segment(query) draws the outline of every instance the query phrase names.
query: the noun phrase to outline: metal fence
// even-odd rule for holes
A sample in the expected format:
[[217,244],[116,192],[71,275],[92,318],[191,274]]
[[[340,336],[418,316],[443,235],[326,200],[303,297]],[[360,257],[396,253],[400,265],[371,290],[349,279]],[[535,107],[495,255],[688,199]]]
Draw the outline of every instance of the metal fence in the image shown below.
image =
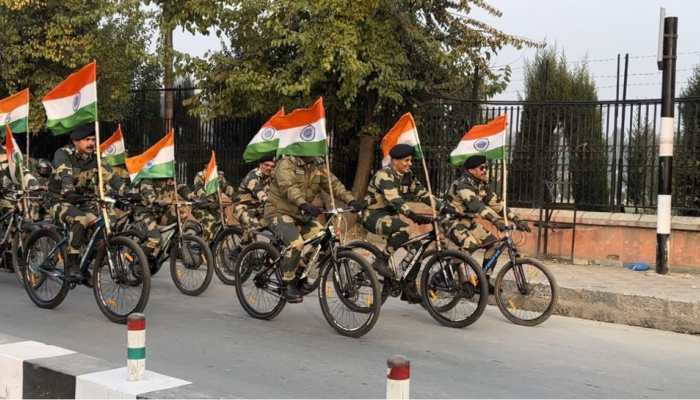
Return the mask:
[[[505,113],[508,122],[506,136],[509,177],[509,205],[538,208],[543,202],[572,203],[580,210],[590,210],[647,213],[655,211],[658,165],[657,160],[661,102],[657,99],[617,101],[528,103],[524,102],[478,102],[455,99],[437,99],[418,106],[414,112],[432,183],[437,192],[445,191],[458,172],[448,164],[449,154],[468,128]],[[176,148],[179,181],[191,182],[196,172],[204,168],[212,150],[216,151],[220,170],[224,171],[230,181],[238,182],[252,166],[244,164],[241,156],[246,145],[264,121],[264,117],[238,118],[223,118],[207,121],[199,120],[178,107],[173,122],[176,132]],[[676,129],[674,167],[674,213],[684,215],[700,215],[700,98],[676,100]],[[333,126],[333,116],[328,114],[329,130],[334,131],[331,154],[333,172],[348,186],[352,184],[358,160],[359,126],[342,131]],[[142,151],[163,135],[167,123],[162,119],[147,119],[135,117],[122,121],[128,152],[133,155]],[[67,142],[67,138],[43,135],[35,141],[33,153],[47,158],[59,145]],[[493,182],[501,182],[502,162],[491,162],[490,174]],[[387,114],[380,124],[383,131],[388,130],[399,115]],[[100,125],[104,139],[114,130],[116,122],[105,122]],[[379,167],[381,157],[377,146],[375,168]],[[496,189],[501,192],[500,183]]]

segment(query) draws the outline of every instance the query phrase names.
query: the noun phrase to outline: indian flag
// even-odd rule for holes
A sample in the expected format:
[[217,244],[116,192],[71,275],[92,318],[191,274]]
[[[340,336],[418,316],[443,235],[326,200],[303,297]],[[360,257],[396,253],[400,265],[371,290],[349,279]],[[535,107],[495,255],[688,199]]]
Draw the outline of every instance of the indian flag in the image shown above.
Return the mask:
[[137,156],[126,158],[126,166],[129,173],[131,181],[135,184],[142,179],[149,178],[159,179],[160,178],[173,178],[175,171],[174,142],[174,130],[171,129],[169,133],[142,154]]
[[70,131],[74,128],[96,120],[97,110],[96,69],[96,63],[92,62],[71,75],[43,97],[42,101],[47,114],[47,125],[54,135],[59,135]]
[[107,163],[112,166],[120,165],[125,163],[126,154],[122,131],[120,124],[117,129],[113,134],[113,135],[100,145],[100,149],[102,156]]
[[282,108],[269,119],[259,130],[247,146],[243,154],[244,161],[250,163],[258,160],[265,156],[271,155],[275,155],[277,151],[279,142],[279,137],[277,129],[274,126],[272,122],[275,118],[284,116],[284,109]]
[[27,132],[27,124],[29,108],[29,90],[26,89],[4,99],[0,100],[0,129],[6,126],[9,126],[13,132],[18,133],[23,132]]
[[22,171],[23,159],[22,154],[17,144],[12,135],[12,132],[9,125],[5,125],[5,145],[9,167],[9,170],[12,181],[16,184],[20,184],[22,177]]
[[450,163],[456,166],[462,165],[467,158],[476,154],[482,154],[491,160],[503,159],[504,153],[506,122],[506,116],[502,115],[483,125],[475,125],[464,135],[458,145],[450,154]]
[[323,104],[323,99],[319,98],[310,108],[302,109],[297,109],[286,115],[273,117],[271,122],[278,132],[279,141],[276,155],[313,156],[322,156],[326,154],[327,148],[327,138],[325,126],[325,112]]
[[204,183],[204,188],[206,195],[210,195],[216,193],[218,190],[220,178],[219,177],[215,154],[213,150],[211,156],[205,172]]
[[407,144],[415,147],[415,158],[421,158],[422,156],[416,125],[411,113],[410,112],[403,115],[387,133],[381,141],[381,148],[383,156],[382,164],[385,166],[389,164],[390,159],[389,153],[394,146],[398,144]]

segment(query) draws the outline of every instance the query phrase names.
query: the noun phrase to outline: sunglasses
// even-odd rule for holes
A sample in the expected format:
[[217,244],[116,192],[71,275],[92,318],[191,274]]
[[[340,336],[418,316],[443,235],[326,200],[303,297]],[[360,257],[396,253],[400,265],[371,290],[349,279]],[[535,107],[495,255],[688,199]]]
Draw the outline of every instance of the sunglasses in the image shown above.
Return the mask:
[[480,166],[476,169],[478,169],[482,171],[486,171],[487,169],[488,168],[484,165]]

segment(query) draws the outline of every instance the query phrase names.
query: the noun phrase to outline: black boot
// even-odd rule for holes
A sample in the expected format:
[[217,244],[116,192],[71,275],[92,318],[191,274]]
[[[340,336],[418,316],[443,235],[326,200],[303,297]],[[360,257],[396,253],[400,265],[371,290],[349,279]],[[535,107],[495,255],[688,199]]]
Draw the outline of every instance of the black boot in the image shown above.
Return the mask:
[[285,297],[288,303],[301,303],[303,300],[303,294],[299,287],[298,281],[294,280],[293,281],[287,282],[286,286]]
[[66,262],[64,272],[65,270],[65,276],[69,279],[75,281],[81,281],[83,278],[82,274],[80,270],[80,254],[68,254]]

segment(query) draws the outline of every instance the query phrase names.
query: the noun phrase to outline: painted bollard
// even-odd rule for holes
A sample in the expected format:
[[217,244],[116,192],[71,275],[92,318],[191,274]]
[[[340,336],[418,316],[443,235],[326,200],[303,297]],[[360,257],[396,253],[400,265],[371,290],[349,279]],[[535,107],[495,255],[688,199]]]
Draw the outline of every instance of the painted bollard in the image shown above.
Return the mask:
[[128,350],[127,359],[128,381],[138,381],[143,378],[145,371],[145,335],[146,337],[145,323],[146,323],[144,314],[138,313],[129,314],[127,321],[128,331]]
[[387,391],[386,398],[389,400],[409,400],[410,368],[410,361],[399,355],[395,355],[387,360],[388,369],[387,378]]

